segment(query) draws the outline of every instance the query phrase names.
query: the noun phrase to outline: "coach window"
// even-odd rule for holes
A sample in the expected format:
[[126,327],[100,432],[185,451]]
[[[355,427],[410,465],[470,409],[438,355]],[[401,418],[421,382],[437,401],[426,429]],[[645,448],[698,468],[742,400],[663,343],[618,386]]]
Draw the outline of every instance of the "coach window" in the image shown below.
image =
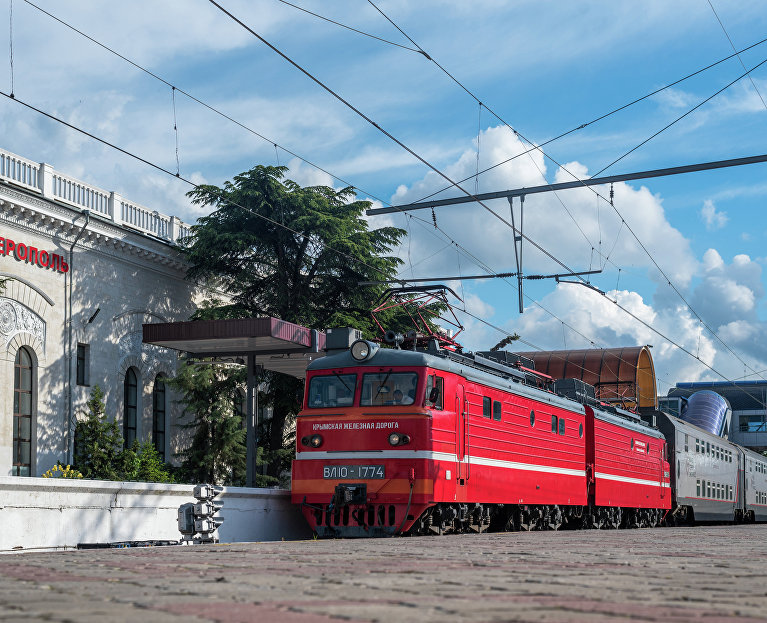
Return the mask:
[[706,455],[709,456],[711,455],[711,451],[710,442],[706,442]]
[[502,403],[499,401],[493,401],[493,419],[496,421],[502,421]]
[[124,444],[126,448],[130,447],[136,439],[137,435],[137,416],[138,394],[138,379],[134,368],[129,368],[126,372],[124,383],[124,415],[123,428]]
[[583,423],[579,424],[579,438],[582,438],[583,436]]
[[13,459],[11,475],[16,476],[32,476],[33,454],[32,448],[33,438],[33,416],[36,399],[36,372],[33,354],[25,347],[21,347],[17,352],[14,365],[13,420]]
[[552,432],[556,434],[558,429],[558,420],[557,416],[553,415],[552,414],[551,428]]
[[531,410],[530,413],[530,426],[533,427],[534,427],[535,421],[535,414],[534,410]]
[[485,396],[483,399],[483,417],[490,419],[491,415],[492,401],[490,397]]
[[565,420],[564,418],[560,418],[559,423],[559,435],[565,435]]
[[698,478],[698,480],[696,480],[697,490],[697,497],[700,497],[701,495],[701,482]]
[[689,435],[685,434],[685,452],[688,452],[688,436]]
[[630,447],[633,451],[634,447],[634,442],[633,438],[631,438],[630,443]]

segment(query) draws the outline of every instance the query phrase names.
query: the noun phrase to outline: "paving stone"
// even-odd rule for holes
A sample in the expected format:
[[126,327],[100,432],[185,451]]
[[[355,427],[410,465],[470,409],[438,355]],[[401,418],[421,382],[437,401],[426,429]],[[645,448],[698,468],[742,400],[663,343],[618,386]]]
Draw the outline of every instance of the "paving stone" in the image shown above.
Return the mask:
[[742,622],[767,620],[767,525],[642,530],[518,533],[387,539],[253,543],[206,546],[13,554],[0,558],[0,623],[37,620],[66,621],[231,621],[278,620],[282,623],[317,623],[331,621],[416,621],[420,623],[456,621],[545,621],[549,622],[656,621]]

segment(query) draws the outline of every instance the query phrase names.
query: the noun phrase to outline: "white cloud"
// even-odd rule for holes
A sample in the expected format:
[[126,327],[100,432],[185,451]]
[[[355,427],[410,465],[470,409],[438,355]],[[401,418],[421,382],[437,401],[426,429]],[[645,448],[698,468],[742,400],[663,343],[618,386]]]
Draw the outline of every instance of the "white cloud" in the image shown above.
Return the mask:
[[692,307],[698,312],[708,325],[714,328],[725,325],[736,320],[758,321],[757,314],[757,302],[764,297],[761,266],[747,255],[739,254],[734,257],[731,264],[726,264],[717,251],[709,248],[704,255],[702,264],[703,270],[702,280],[694,289],[690,299]]
[[699,212],[706,226],[707,230],[712,231],[723,228],[729,220],[726,212],[722,211],[717,211],[714,202],[708,198]]
[[692,94],[678,89],[668,88],[653,96],[653,99],[664,106],[675,109],[689,109],[700,101]]

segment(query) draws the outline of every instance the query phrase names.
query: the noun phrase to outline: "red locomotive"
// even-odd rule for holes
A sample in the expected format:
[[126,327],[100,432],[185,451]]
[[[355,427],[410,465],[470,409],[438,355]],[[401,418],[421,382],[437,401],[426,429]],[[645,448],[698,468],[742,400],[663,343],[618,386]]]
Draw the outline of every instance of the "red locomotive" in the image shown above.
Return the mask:
[[596,402],[591,387],[573,379],[556,381],[531,369],[525,360],[505,351],[465,354],[444,346],[437,337],[412,334],[409,340],[388,334],[395,348],[383,348],[361,339],[314,362],[308,367],[304,407],[297,418],[297,447],[292,476],[292,501],[300,506],[311,527],[321,536],[343,537],[472,531],[579,527],[657,526],[672,504],[665,438],[659,431],[642,422],[636,414]]

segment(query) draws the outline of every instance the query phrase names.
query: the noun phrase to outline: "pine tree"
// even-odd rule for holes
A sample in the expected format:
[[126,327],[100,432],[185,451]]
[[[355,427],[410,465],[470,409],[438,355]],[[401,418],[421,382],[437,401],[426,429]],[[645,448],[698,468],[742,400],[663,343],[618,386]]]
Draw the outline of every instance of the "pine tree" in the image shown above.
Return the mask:
[[191,365],[183,364],[176,377],[167,382],[182,394],[181,402],[184,406],[188,420],[181,426],[192,431],[191,444],[181,452],[182,463],[179,470],[180,478],[189,482],[205,482],[219,484],[244,485],[246,464],[245,435],[242,419],[235,411],[234,397],[237,388],[244,380],[244,370],[217,365]]
[[[395,227],[387,227],[371,230],[363,216],[371,202],[356,200],[352,187],[337,191],[323,186],[303,188],[291,180],[284,179],[287,167],[257,166],[219,187],[200,185],[188,194],[195,204],[215,208],[211,214],[200,219],[185,242],[188,259],[192,265],[188,278],[212,281],[230,297],[230,304],[208,306],[197,315],[202,318],[238,318],[258,316],[271,316],[313,328],[352,327],[362,329],[370,338],[378,332],[369,311],[386,286],[359,287],[359,282],[393,278],[402,260],[390,254],[406,231]],[[290,441],[288,432],[300,406],[303,380],[273,373],[269,378],[269,394],[265,399],[274,412],[267,433],[260,439],[270,460],[267,474],[276,478],[289,464],[289,453],[280,452]],[[390,329],[413,329],[391,310],[383,320]],[[210,458],[201,453],[195,459],[210,462]],[[211,434],[204,429],[195,433],[201,437]],[[193,404],[202,399],[193,396]]]
[[120,470],[123,441],[117,423],[108,420],[105,413],[104,395],[99,385],[92,387],[90,398],[86,405],[88,410],[86,418],[77,422],[75,430],[75,444],[74,465],[88,479],[119,480],[121,475]]

